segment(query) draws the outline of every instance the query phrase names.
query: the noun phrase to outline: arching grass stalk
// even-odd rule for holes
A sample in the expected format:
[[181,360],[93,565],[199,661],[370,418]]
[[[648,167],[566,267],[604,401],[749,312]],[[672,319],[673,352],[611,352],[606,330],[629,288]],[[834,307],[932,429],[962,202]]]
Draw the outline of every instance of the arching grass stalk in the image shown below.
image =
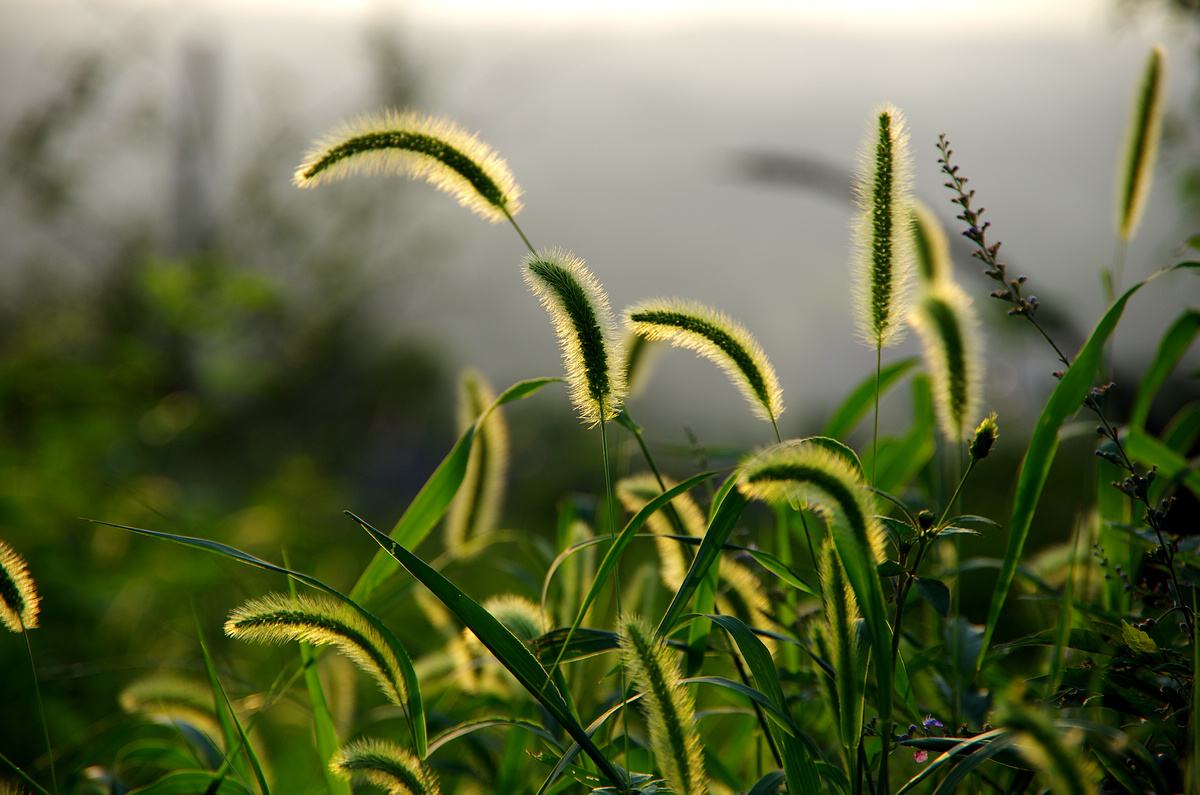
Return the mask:
[[47,719],[41,694],[38,672],[28,630],[37,628],[40,609],[40,600],[35,582],[23,557],[4,541],[0,539],[0,622],[11,631],[22,635],[25,645],[33,683],[35,700],[41,722],[51,776],[52,790],[58,792],[53,746],[50,738]]

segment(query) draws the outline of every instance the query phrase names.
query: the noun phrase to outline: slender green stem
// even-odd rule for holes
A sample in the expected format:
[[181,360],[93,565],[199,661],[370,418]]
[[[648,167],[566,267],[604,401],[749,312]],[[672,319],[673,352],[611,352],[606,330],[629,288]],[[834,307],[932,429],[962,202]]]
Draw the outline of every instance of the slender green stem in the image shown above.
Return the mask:
[[876,485],[878,449],[879,414],[881,374],[881,361],[882,339],[878,338],[876,348],[876,374],[874,398],[874,411],[873,430],[872,449],[871,486]]
[[58,791],[53,747],[50,738],[47,719],[41,694],[39,679],[30,639],[22,617],[18,614],[18,620],[21,627],[21,633],[24,638],[34,687],[35,700],[42,725],[44,742],[46,747],[51,778],[52,790],[56,795]]
[[770,417],[770,419],[775,437],[778,443],[782,443],[782,438],[778,427],[777,422],[773,414]]
[[961,478],[959,479],[954,491],[944,507],[936,527],[940,531],[951,511],[963,487],[971,473],[976,463],[975,459],[971,459],[966,468]]
[[[611,475],[607,431],[607,422],[605,418],[605,407],[601,401],[600,410],[600,424],[602,448],[602,459],[605,484],[607,521],[611,537],[615,543],[617,531],[616,527],[617,523],[614,492]],[[613,567],[614,599],[618,616],[622,615],[620,575],[620,560]],[[624,756],[625,761],[628,766],[629,738],[628,713],[622,709]],[[618,677],[619,693],[623,698],[626,691],[624,662],[619,665]]]
[[537,252],[532,244],[521,228],[507,209],[503,209],[504,213],[510,223],[530,252],[536,256]]
[[0,753],[0,762],[2,762],[10,768],[28,784],[39,792],[45,795],[51,795],[51,793],[43,787],[11,760],[2,753]]

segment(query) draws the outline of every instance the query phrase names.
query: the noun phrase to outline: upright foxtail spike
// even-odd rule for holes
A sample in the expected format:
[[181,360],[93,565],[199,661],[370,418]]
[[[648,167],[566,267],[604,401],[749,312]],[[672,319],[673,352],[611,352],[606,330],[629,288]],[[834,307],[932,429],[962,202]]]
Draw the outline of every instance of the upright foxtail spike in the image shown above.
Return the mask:
[[614,343],[614,324],[607,296],[599,282],[579,257],[561,249],[552,249],[527,257],[525,263],[525,280],[550,315],[559,340],[571,399],[581,419],[590,426],[616,417],[622,406],[626,389],[621,359]]
[[887,347],[900,341],[907,309],[912,270],[911,197],[910,192],[911,170],[907,131],[903,115],[895,106],[886,105],[874,111],[868,134],[865,139],[854,185],[857,209],[854,230],[853,294],[856,321],[860,336],[870,347]]
[[406,693],[402,671],[398,660],[379,633],[356,612],[327,597],[318,598],[274,594],[251,600],[231,612],[224,626],[226,636],[251,642],[276,645],[288,642],[307,642],[311,644],[333,646],[374,679],[382,692],[395,706],[405,704]]
[[1118,184],[1117,225],[1118,237],[1126,243],[1134,236],[1143,213],[1146,198],[1149,192],[1161,134],[1165,77],[1164,72],[1165,53],[1161,46],[1155,46],[1148,57],[1136,97],[1124,144],[1123,166]]
[[690,692],[682,682],[680,667],[671,650],[654,636],[652,628],[640,617],[624,616],[619,620],[621,656],[642,696],[642,703],[649,727],[651,750],[662,774],[672,791],[684,795],[701,795],[708,792],[708,781],[703,762],[703,749],[697,727],[694,701]]
[[415,112],[390,110],[379,114],[363,116],[344,125],[315,143],[295,172],[293,182],[297,187],[308,188],[357,174],[390,173],[423,180],[454,197],[460,204],[493,223],[509,219],[519,213],[521,191],[505,161],[479,138],[452,121]]
[[925,359],[933,379],[935,412],[942,432],[947,439],[956,443],[965,441],[978,414],[982,391],[984,363],[976,316],[971,299],[953,282],[946,281],[927,290],[913,313],[912,321],[921,339]]
[[[445,533],[447,550],[456,553],[467,539],[496,530],[503,504],[509,458],[508,427],[500,408],[491,412],[475,434],[464,480],[448,511]],[[489,382],[478,371],[468,369],[460,376],[458,418],[460,432],[464,431],[481,416],[497,397]]]
[[716,364],[729,375],[760,418],[775,423],[784,411],[781,388],[773,367],[759,344],[746,328],[725,314],[697,302],[672,299],[657,299],[636,304],[625,312],[626,322],[632,333],[652,341],[660,341],[692,351]]
[[40,603],[35,582],[24,559],[6,542],[0,539],[0,623],[13,632],[19,633],[38,627]]

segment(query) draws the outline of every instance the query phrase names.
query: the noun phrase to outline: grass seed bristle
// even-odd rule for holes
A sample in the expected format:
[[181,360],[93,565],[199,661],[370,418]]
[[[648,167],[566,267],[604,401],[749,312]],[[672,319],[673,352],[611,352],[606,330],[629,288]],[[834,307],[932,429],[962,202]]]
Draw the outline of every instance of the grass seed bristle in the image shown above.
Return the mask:
[[1118,185],[1117,220],[1118,235],[1122,241],[1129,241],[1134,235],[1141,218],[1151,183],[1161,135],[1164,99],[1164,71],[1165,51],[1159,46],[1155,46],[1148,57],[1139,87],[1125,139],[1123,165]]
[[251,642],[276,645],[294,641],[333,646],[374,679],[385,696],[395,705],[403,705],[406,694],[400,663],[379,633],[350,608],[329,598],[274,594],[249,601],[232,611],[224,626],[225,633],[230,637]]
[[550,315],[559,340],[571,399],[581,419],[590,426],[603,419],[612,419],[619,413],[625,393],[624,373],[613,340],[614,323],[606,292],[581,258],[561,249],[551,249],[536,255],[529,255],[525,262],[525,280]]
[[38,627],[40,603],[35,582],[23,557],[7,543],[0,539],[0,621],[11,631],[17,633]]
[[971,299],[954,282],[945,281],[926,291],[913,313],[912,322],[921,340],[925,358],[933,380],[934,408],[943,434],[952,442],[961,442],[967,438],[977,417],[981,400],[984,364],[978,330],[978,324]]
[[674,346],[693,351],[716,364],[728,374],[750,403],[758,417],[775,423],[784,411],[781,388],[773,367],[759,344],[746,328],[725,314],[697,302],[672,299],[657,299],[637,304],[626,311],[626,322],[632,332],[651,341],[664,341]]
[[417,757],[394,742],[376,739],[360,739],[344,745],[330,761],[330,769],[336,774],[347,779],[364,779],[368,782],[383,789],[391,795],[436,795],[441,792],[438,780],[433,771]]
[[[452,552],[458,551],[467,539],[496,530],[502,509],[509,459],[508,428],[501,409],[493,410],[474,436],[465,476],[457,494],[449,509],[445,526],[446,548]],[[468,368],[459,378],[458,421],[460,432],[464,431],[497,399],[494,390],[480,372]]]
[[857,208],[854,232],[853,292],[856,322],[860,337],[872,347],[887,347],[900,341],[907,308],[913,266],[910,197],[911,168],[907,134],[903,113],[888,104],[875,111],[863,147],[854,185]]
[[389,110],[379,114],[362,116],[316,142],[295,172],[293,182],[297,187],[308,188],[357,174],[392,173],[423,180],[454,197],[460,204],[493,223],[504,221],[519,212],[521,191],[506,163],[492,148],[454,122],[412,111]]
[[929,207],[915,199],[911,199],[913,250],[916,273],[922,286],[931,286],[953,278],[953,268],[950,256],[949,243],[943,226]]

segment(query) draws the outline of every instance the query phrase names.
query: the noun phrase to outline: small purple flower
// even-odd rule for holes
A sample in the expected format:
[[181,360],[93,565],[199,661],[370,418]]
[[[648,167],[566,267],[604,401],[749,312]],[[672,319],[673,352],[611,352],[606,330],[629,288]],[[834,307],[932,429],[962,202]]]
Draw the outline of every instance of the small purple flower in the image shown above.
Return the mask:
[[928,758],[928,752],[923,749],[919,749],[914,752],[914,761],[919,764],[925,763]]
[[944,729],[944,724],[930,715],[927,715],[923,722],[923,726],[927,732],[935,728],[940,729]]

